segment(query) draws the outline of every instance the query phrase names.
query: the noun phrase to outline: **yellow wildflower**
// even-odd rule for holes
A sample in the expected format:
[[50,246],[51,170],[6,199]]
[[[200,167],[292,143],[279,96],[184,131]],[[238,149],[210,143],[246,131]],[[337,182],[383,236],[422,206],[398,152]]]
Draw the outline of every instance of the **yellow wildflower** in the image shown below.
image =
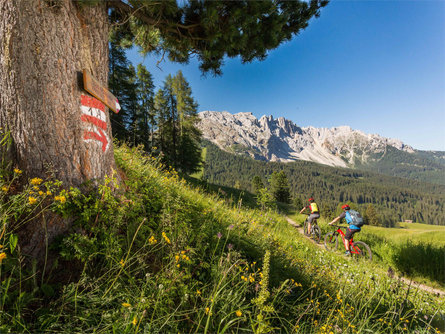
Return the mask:
[[8,192],[9,188],[7,186],[3,186],[1,189],[3,190],[1,191]]
[[211,315],[210,308],[208,307],[205,308],[205,313]]
[[56,196],[53,198],[57,201],[61,201],[59,202],[64,203],[66,202],[66,197],[62,195],[63,196]]
[[237,310],[236,313],[237,316],[240,317],[242,316],[242,311],[241,310]]
[[132,323],[135,327],[137,324],[137,320],[136,315],[133,319]]
[[22,171],[20,169],[16,168],[14,169],[14,173],[18,174],[18,175],[22,174]]
[[175,260],[178,261],[179,261],[179,256],[177,255],[175,255]]
[[30,196],[28,199],[29,200],[29,204],[31,204],[31,205],[36,203],[37,201],[37,199],[33,197]]
[[151,236],[148,241],[150,241],[148,242],[152,245],[157,243],[157,241],[154,236]]
[[39,190],[39,187],[37,186],[33,186],[33,189],[37,191]]
[[131,305],[131,304],[125,302],[121,304],[123,305],[122,306],[127,308],[132,306]]
[[44,195],[44,192],[43,191],[39,191],[38,193],[40,196]]
[[197,295],[201,295],[201,294],[200,290],[197,290],[196,293]]
[[6,258],[7,257],[6,253],[2,252],[1,254],[0,252],[0,265],[2,261],[2,260]]
[[124,266],[125,264],[125,262],[122,258],[119,263],[120,263],[121,266]]
[[162,236],[169,245],[171,242],[169,238],[167,236],[165,232],[162,232]]
[[52,195],[51,191],[47,191],[46,193],[48,196]]
[[31,180],[31,184],[35,185],[39,185],[44,181],[40,178],[34,178],[32,179]]

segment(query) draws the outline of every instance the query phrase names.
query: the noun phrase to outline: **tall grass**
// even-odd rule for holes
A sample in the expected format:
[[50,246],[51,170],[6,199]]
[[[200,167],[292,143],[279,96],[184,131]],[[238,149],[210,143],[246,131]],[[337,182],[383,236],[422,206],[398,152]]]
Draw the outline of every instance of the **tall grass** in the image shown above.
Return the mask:
[[[445,288],[445,227],[424,224],[400,223],[400,226],[395,228],[385,228],[365,225],[360,233],[354,235],[354,239],[366,242],[371,248],[373,255],[373,260],[382,264],[386,271],[389,267],[399,275],[405,276],[431,285],[435,287]],[[319,225],[322,231],[322,240],[326,233],[334,229],[326,224],[329,222],[322,218],[319,221]],[[301,224],[306,216],[298,214],[294,212],[290,217]],[[338,248],[343,249],[341,243]]]
[[[76,189],[54,192],[45,199],[46,206],[38,205],[40,211],[55,211],[63,216],[76,217],[72,231],[48,247],[50,256],[44,271],[40,265],[24,266],[18,246],[12,249],[10,240],[14,224],[26,224],[26,220],[1,207],[4,232],[0,239],[5,257],[0,266],[1,291],[0,331],[33,332],[149,332],[227,333],[238,332],[268,333],[273,332],[324,333],[392,332],[414,331],[435,333],[442,324],[440,316],[444,314],[444,299],[411,289],[400,282],[388,278],[377,265],[361,261],[354,262],[320,250],[305,239],[276,213],[245,209],[237,203],[229,205],[223,200],[190,186],[173,171],[160,165],[156,159],[145,156],[137,150],[123,146],[115,151],[117,163],[126,176],[120,184],[111,176],[97,189],[83,194]],[[21,205],[32,210],[37,203],[29,204],[27,189],[23,191]],[[11,194],[7,193],[2,200],[10,202]]]

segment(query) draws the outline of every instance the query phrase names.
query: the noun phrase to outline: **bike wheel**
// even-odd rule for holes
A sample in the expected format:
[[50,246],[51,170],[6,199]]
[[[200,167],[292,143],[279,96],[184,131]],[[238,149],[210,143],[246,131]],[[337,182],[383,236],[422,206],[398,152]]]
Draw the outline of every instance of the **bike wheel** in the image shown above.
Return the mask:
[[308,223],[306,219],[304,222],[303,229],[303,231],[305,236],[308,236],[309,234],[307,230]]
[[312,236],[317,243],[319,243],[321,238],[321,230],[318,225],[314,225],[312,229]]
[[351,255],[354,257],[359,258],[363,258],[368,260],[372,260],[372,253],[370,248],[366,243],[360,241],[354,242],[351,248]]
[[332,251],[330,252],[337,250],[338,244],[338,236],[333,233],[335,232],[330,232],[326,234],[324,241],[325,248],[329,251]]

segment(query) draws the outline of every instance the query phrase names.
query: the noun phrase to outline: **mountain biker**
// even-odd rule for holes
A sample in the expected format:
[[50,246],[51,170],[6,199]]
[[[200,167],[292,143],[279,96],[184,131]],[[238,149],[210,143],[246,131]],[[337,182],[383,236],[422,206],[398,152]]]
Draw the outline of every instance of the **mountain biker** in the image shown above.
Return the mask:
[[[346,204],[341,207],[343,210],[343,212],[331,222],[328,224],[331,225],[344,218],[348,224],[349,225],[345,234],[344,244],[346,249],[345,255],[348,256],[350,255],[349,241],[355,233],[360,232],[362,223],[363,222],[359,213],[351,209],[349,205],[347,204]],[[360,217],[361,221],[360,223],[356,223],[355,214],[355,212]],[[352,215],[351,216],[352,211],[354,214]]]
[[315,202],[315,201],[312,197],[308,199],[308,201],[310,204],[306,206],[301,209],[300,214],[302,214],[306,209],[310,209],[311,211],[311,213],[307,219],[308,223],[307,225],[308,231],[307,229],[308,236],[311,232],[311,225],[313,220],[320,218],[320,215],[318,206]]

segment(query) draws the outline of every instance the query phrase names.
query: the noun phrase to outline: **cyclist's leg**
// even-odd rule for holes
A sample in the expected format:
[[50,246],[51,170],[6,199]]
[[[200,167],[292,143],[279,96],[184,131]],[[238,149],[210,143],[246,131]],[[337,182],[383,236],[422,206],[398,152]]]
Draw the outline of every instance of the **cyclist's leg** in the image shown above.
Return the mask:
[[345,234],[344,243],[347,252],[351,251],[350,250],[350,241],[352,240],[354,233],[355,233],[359,230],[351,229],[348,227]]
[[310,234],[312,230],[312,222],[319,218],[321,216],[317,213],[312,213],[308,218],[308,234]]

